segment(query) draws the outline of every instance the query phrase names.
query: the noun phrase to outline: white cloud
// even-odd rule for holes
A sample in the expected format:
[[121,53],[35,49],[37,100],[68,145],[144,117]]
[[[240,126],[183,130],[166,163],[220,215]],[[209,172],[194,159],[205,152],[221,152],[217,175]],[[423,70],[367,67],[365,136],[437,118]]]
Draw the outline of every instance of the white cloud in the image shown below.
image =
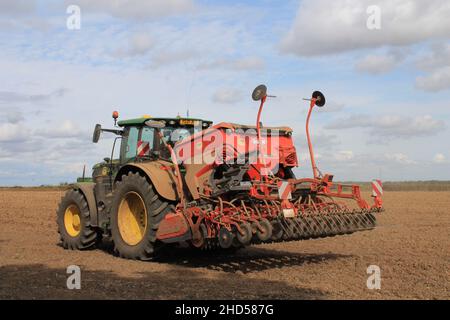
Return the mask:
[[416,80],[416,87],[420,89],[425,91],[436,92],[448,89],[450,89],[450,65],[436,70],[427,75],[418,77]]
[[25,119],[23,114],[20,110],[16,110],[11,108],[6,109],[0,110],[0,123],[3,122],[11,123],[12,124],[16,124],[24,120]]
[[143,54],[147,52],[151,49],[154,43],[153,41],[149,35],[145,33],[139,33],[134,35],[131,39],[130,43],[132,50],[133,53],[138,54]]
[[408,165],[417,164],[417,162],[411,159],[406,155],[402,153],[394,153],[390,154],[385,154],[385,158],[389,160],[393,161],[400,164]]
[[442,153],[438,153],[434,156],[433,161],[434,163],[441,164],[446,162],[446,158]]
[[16,123],[3,123],[1,124],[0,125],[0,142],[19,142],[24,141],[27,137],[28,129],[23,125]]
[[120,48],[113,54],[120,58],[126,57],[130,57],[144,55],[150,51],[154,47],[155,43],[151,36],[149,34],[142,32],[131,35],[128,41],[128,47],[124,48]]
[[9,91],[0,91],[0,104],[23,103],[29,102],[30,103],[34,103],[46,101],[56,97],[61,97],[65,95],[68,90],[64,88],[60,88],[47,94],[40,94],[42,93],[36,94],[32,93],[28,94]]
[[328,129],[339,129],[362,128],[368,129],[371,137],[376,142],[377,137],[400,138],[398,137],[405,138],[417,136],[427,136],[436,134],[446,128],[446,123],[442,120],[436,120],[431,115],[417,116],[413,118],[408,116],[392,115],[379,116],[361,115],[353,115],[347,118],[337,120],[324,127]]
[[[405,46],[433,39],[450,38],[450,2],[446,0],[431,0],[427,1],[415,0],[380,0],[375,2],[371,0],[303,0],[300,5],[296,18],[292,27],[281,43],[282,52],[303,56],[324,55],[343,52],[365,48],[375,48],[385,46]],[[378,5],[381,10],[381,30],[369,30],[366,25],[367,20],[369,16],[366,11],[369,5]]]
[[237,71],[250,70],[260,70],[265,68],[265,61],[261,58],[254,56],[241,58],[233,59],[219,59],[212,62],[200,64],[197,68],[200,70],[214,69],[219,68],[229,69]]
[[[311,134],[311,139],[315,150],[329,150],[336,146],[340,144],[340,142],[337,136],[332,134],[327,133],[319,130],[315,130]],[[299,131],[295,131],[293,138],[295,142],[299,147],[299,150],[308,150],[308,146],[306,137],[302,130],[297,130]]]
[[34,12],[36,8],[36,1],[34,0],[1,0],[0,3],[0,15],[4,15],[9,17],[12,15],[19,15],[28,14]]
[[[0,0],[0,31],[13,32],[18,31],[22,31],[25,29],[32,31],[39,31],[46,32],[52,27],[52,20],[47,17],[38,16],[38,6],[36,0]],[[51,5],[46,8],[52,7]]]
[[69,0],[65,3],[78,4],[81,8],[83,13],[91,11],[107,14],[118,18],[132,20],[146,20],[151,19],[189,12],[194,9],[194,4],[193,0],[153,0],[149,1],[135,0],[79,0],[77,1]]
[[436,43],[431,46],[431,52],[421,56],[416,62],[418,68],[429,73],[416,78],[416,87],[422,90],[432,92],[436,92],[448,89],[450,89],[450,44]]
[[325,106],[322,108],[318,108],[316,109],[318,112],[329,113],[342,111],[345,107],[345,104],[334,101],[327,101]]
[[238,102],[242,100],[244,96],[244,94],[241,90],[232,88],[222,88],[215,92],[212,98],[213,101],[218,103],[225,104],[233,104]]
[[418,68],[424,70],[428,71],[432,71],[440,68],[446,66],[450,66],[450,44],[436,43],[431,46],[431,51],[426,54],[421,56],[417,61],[416,64]]
[[156,68],[166,65],[170,65],[183,62],[188,61],[196,57],[197,56],[195,52],[193,51],[187,50],[183,50],[181,51],[174,51],[170,52],[170,51],[159,52],[154,55],[151,59],[152,60],[151,67]]
[[[297,155],[298,159],[301,163],[310,162],[310,154],[306,152],[304,152]],[[314,156],[315,160],[320,160],[324,158],[324,156],[320,153],[314,153]],[[309,165],[307,169],[310,170],[310,169]]]
[[353,159],[354,158],[354,154],[353,151],[349,150],[343,150],[345,151],[340,151],[334,154],[334,159],[338,161],[348,161]]
[[245,57],[247,58],[237,59],[229,63],[229,67],[236,70],[259,70],[264,68],[265,64],[264,60],[258,57]]
[[[76,162],[78,163],[72,163],[64,165],[61,169],[60,168],[61,173],[65,173],[65,174],[69,173],[73,174],[77,174],[81,176],[83,171],[83,167],[87,164],[80,162]],[[89,168],[86,168],[86,174],[88,177],[89,173]]]
[[417,67],[422,70],[427,72],[427,74],[416,78],[416,87],[424,91],[435,92],[450,89],[450,44],[446,43],[436,43],[431,46],[431,50],[426,54],[419,57],[416,62]]
[[75,123],[70,120],[65,120],[58,126],[53,127],[49,126],[43,129],[39,129],[35,131],[35,134],[39,136],[52,139],[57,138],[81,138],[88,135],[83,133]]
[[363,73],[375,74],[383,74],[388,72],[392,70],[404,59],[403,55],[389,53],[389,54],[380,55],[376,55],[372,54],[365,57],[357,62],[355,66],[356,70]]

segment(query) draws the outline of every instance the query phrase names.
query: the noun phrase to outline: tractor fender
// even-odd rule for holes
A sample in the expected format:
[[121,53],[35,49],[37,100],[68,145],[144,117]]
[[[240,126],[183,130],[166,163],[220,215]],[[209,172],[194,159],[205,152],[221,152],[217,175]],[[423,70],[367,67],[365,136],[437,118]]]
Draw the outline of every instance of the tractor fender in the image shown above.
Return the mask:
[[177,202],[178,198],[176,186],[176,177],[172,169],[173,163],[161,160],[151,161],[153,162],[127,164],[120,169],[116,176],[116,181],[121,179],[122,175],[130,171],[135,172],[139,172],[145,176],[150,180],[156,191],[160,196],[168,200]]
[[97,206],[94,189],[95,185],[95,183],[86,182],[84,183],[78,183],[74,185],[74,189],[79,191],[82,193],[86,200],[88,204],[88,208],[90,213],[90,218],[91,226],[98,226],[98,213]]

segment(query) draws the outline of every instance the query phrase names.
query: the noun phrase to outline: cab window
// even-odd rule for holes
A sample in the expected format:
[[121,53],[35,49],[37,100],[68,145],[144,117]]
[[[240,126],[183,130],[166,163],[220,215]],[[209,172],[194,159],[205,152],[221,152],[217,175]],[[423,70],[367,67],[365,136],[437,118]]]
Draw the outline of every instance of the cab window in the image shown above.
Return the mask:
[[150,148],[151,151],[153,149],[155,132],[154,128],[147,127],[144,127],[142,128],[141,139],[139,140],[150,143],[149,144]]
[[137,145],[138,140],[139,132],[138,128],[134,127],[129,127],[125,129],[124,135],[122,140],[121,151],[121,162],[125,162],[136,157]]
[[178,142],[190,136],[194,133],[194,130],[192,126],[192,128],[182,127],[171,127],[167,126],[167,127],[161,129],[161,131],[165,141],[173,146]]

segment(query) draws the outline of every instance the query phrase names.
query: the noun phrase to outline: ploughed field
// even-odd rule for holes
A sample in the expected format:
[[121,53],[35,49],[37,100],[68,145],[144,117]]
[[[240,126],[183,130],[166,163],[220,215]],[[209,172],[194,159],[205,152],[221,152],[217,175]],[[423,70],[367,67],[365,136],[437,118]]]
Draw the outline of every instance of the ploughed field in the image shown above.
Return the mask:
[[[54,212],[64,191],[39,189],[0,189],[0,299],[102,299],[106,298],[123,299],[337,299],[397,299],[401,298],[424,299],[450,299],[450,191],[436,192],[415,191],[407,192],[386,192],[384,198],[386,211],[378,216],[378,227],[374,230],[330,238],[253,246],[240,250],[234,254],[200,253],[187,249],[169,248],[157,261],[147,262],[125,260],[113,256],[111,245],[107,242],[100,248],[87,251],[68,251],[59,246]],[[81,290],[69,290],[66,286],[67,275],[66,268],[70,265],[78,265],[81,269]],[[367,285],[367,268],[371,265],[379,266],[381,273],[381,289],[368,290]]]

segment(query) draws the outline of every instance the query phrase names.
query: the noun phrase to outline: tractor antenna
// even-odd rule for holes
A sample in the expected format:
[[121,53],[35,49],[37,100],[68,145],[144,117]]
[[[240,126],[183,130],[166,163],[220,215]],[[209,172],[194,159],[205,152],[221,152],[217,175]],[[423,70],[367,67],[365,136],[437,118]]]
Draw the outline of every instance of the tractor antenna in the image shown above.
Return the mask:
[[82,179],[84,180],[85,179],[85,175],[86,165],[83,166],[83,170]]

